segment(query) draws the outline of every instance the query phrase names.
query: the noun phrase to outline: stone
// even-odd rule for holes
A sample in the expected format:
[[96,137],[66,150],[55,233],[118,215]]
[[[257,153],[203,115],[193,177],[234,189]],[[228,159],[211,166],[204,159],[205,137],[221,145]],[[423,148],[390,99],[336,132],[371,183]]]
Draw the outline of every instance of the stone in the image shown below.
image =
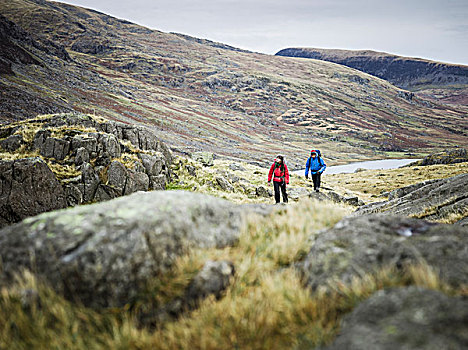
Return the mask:
[[235,163],[232,163],[228,165],[228,168],[233,171],[238,171],[245,172],[246,170],[245,168],[240,165]]
[[468,188],[468,174],[462,174],[450,178],[424,182],[396,190],[390,193],[388,201],[372,203],[361,207],[356,211],[356,215],[362,215],[370,213],[383,212],[416,217],[431,220],[440,220],[449,218],[453,215],[458,215],[460,220],[467,217],[468,213],[465,209],[467,205],[466,189]]
[[186,169],[190,176],[196,177],[197,176],[196,173],[196,168],[192,165],[189,164],[185,166]]
[[35,134],[33,142],[34,148],[39,150],[43,148],[44,144],[46,139],[50,137],[51,133],[51,131],[49,130],[40,130]]
[[90,157],[89,153],[87,149],[83,147],[81,147],[76,150],[75,161],[75,165],[80,165],[84,163],[88,163],[90,161]]
[[139,172],[135,172],[131,170],[127,170],[127,176],[124,189],[123,190],[123,195],[127,195],[138,191],[148,191],[149,189],[149,178],[147,174]]
[[110,158],[119,158],[121,155],[121,149],[120,144],[118,140],[115,135],[109,134],[102,134],[99,139],[99,143],[103,145],[103,151],[107,153],[108,154]]
[[107,171],[107,180],[108,178],[107,184],[115,188],[119,188],[123,190],[124,189],[128,171],[123,164],[118,161],[113,161],[109,166],[108,170]]
[[83,202],[89,202],[93,200],[100,182],[100,178],[95,172],[92,166],[88,163],[83,163],[82,168],[82,182],[84,191],[83,194]]
[[213,153],[207,152],[194,152],[192,155],[192,159],[195,161],[199,162],[204,166],[213,166],[214,164],[214,157]]
[[86,149],[88,153],[90,156],[94,154],[95,155],[97,151],[97,143],[98,145],[96,138],[88,136],[89,135],[76,135],[72,138],[71,143],[71,147],[72,151],[76,151],[77,149],[82,148]]
[[57,138],[53,137],[48,137],[42,145],[43,146],[39,149],[41,156],[48,158],[54,158],[58,160],[64,160],[68,154],[70,150],[70,142],[64,139]]
[[260,197],[264,197],[268,198],[272,196],[272,195],[268,189],[263,186],[258,186],[256,189],[256,196]]
[[63,186],[66,198],[67,206],[75,206],[83,203],[83,195],[82,193],[76,185],[72,184],[67,184]]
[[188,287],[185,294],[185,299],[190,303],[195,303],[199,300],[205,298],[210,295],[214,295],[216,298],[220,298],[223,291],[229,286],[231,277],[234,276],[235,271],[233,263],[229,261],[207,261],[199,273],[193,278]]
[[216,179],[216,181],[220,188],[225,191],[229,192],[233,192],[234,190],[233,186],[230,184],[228,180],[221,176],[217,176]]
[[20,148],[23,143],[23,137],[20,135],[12,135],[0,141],[0,147],[7,151],[12,152],[13,152]]
[[27,217],[36,215],[40,213],[63,208],[67,206],[65,194],[61,185],[53,173],[44,161],[37,157],[14,160],[0,160],[0,227],[17,222]]
[[101,201],[105,201],[116,198],[122,195],[122,190],[119,188],[115,188],[111,186],[100,183],[98,187],[95,195],[95,199],[100,202]]
[[301,198],[309,196],[310,192],[307,188],[301,187],[288,187],[287,190],[288,198],[291,200],[298,200]]
[[161,174],[162,172],[166,170],[166,166],[165,161],[163,154],[159,152],[154,152],[156,153],[149,155],[151,154],[140,153],[139,156],[145,169],[148,176],[157,176]]
[[325,349],[330,350],[346,349],[351,350],[371,349],[378,350],[401,349],[466,349],[468,342],[468,299],[460,297],[450,297],[440,292],[416,287],[407,287],[379,291],[361,303],[348,315],[343,320],[341,329],[335,341]]
[[322,232],[316,236],[311,249],[306,258],[298,266],[304,277],[305,282],[313,291],[324,285],[325,289],[330,282],[350,283],[353,277],[359,277],[367,273],[373,273],[383,268],[390,267],[401,269],[408,265],[424,262],[439,272],[442,280],[453,286],[457,286],[468,283],[468,252],[465,248],[468,244],[468,228],[456,225],[437,224],[422,220],[393,215],[375,214],[362,216],[349,217],[342,220],[329,230]]
[[[178,257],[193,248],[220,248],[236,244],[243,225],[245,209],[228,201],[209,196],[182,191],[154,191],[138,193],[104,202],[71,208],[38,216],[0,230],[0,256],[3,266],[3,273],[0,277],[9,281],[23,268],[31,269],[42,279],[48,282],[50,286],[70,299],[92,307],[120,307],[135,299],[147,286],[149,281],[169,271]],[[221,267],[221,276],[225,276],[225,268]]]
[[151,176],[150,179],[150,188],[154,190],[165,190],[167,181],[166,180],[166,176],[164,175],[160,175],[156,176]]
[[96,158],[95,165],[97,166],[101,166],[105,167],[111,163],[112,159],[108,152],[104,151],[100,153],[100,155]]

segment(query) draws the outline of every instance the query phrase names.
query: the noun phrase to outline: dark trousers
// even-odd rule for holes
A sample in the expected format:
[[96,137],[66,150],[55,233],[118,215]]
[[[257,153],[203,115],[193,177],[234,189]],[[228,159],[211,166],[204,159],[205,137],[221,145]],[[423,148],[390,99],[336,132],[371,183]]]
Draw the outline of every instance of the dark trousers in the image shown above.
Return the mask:
[[275,195],[275,199],[276,203],[279,203],[280,201],[280,189],[281,189],[283,200],[283,202],[287,203],[288,201],[288,199],[286,191],[286,185],[284,181],[281,182],[273,181]]
[[314,173],[316,174],[312,174],[312,178],[314,186],[314,190],[315,190],[319,189],[320,185],[321,178],[321,174],[319,173]]

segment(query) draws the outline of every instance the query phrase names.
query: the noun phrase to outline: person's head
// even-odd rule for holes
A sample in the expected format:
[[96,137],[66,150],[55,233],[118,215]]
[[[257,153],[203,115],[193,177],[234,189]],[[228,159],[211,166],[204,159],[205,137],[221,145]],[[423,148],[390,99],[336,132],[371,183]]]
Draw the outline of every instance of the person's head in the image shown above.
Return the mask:
[[279,163],[284,163],[284,157],[281,155],[279,155],[276,157],[276,161]]
[[311,157],[315,158],[317,155],[318,154],[314,151],[311,151]]

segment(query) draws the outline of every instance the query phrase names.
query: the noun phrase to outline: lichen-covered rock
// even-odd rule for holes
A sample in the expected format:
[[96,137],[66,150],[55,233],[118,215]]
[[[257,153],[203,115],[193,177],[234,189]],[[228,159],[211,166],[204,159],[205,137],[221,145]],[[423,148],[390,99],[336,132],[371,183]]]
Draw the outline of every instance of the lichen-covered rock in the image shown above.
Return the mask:
[[124,189],[122,194],[126,195],[139,191],[148,191],[149,187],[149,178],[147,174],[140,172],[135,172],[131,170],[127,170],[127,176]]
[[27,217],[36,215],[43,212],[63,208],[67,206],[65,194],[61,185],[45,162],[38,158],[28,158],[17,160],[0,160],[0,227],[14,223]]
[[100,182],[100,179],[98,175],[94,170],[94,168],[88,163],[84,163],[82,166],[82,186],[81,186],[83,197],[84,202],[89,202],[93,200]]
[[54,158],[58,160],[63,160],[68,155],[70,148],[70,142],[64,139],[52,137],[47,137],[39,150],[42,156],[48,158]]
[[256,195],[260,197],[264,197],[268,198],[272,196],[272,192],[263,186],[258,186],[256,189]]
[[379,291],[357,306],[344,320],[340,332],[332,345],[325,349],[330,350],[336,350],[340,349],[355,350],[368,349],[379,350],[402,349],[466,349],[468,345],[468,298],[450,297],[439,292],[415,287],[409,287]]
[[0,256],[3,266],[3,278],[9,279],[22,268],[28,268],[50,283],[52,287],[69,298],[93,307],[110,306],[121,306],[134,300],[140,292],[144,290],[149,280],[167,271],[178,257],[192,247],[208,248],[213,247],[223,247],[234,244],[239,237],[245,209],[230,202],[209,196],[180,191],[156,191],[137,193],[105,202],[44,214],[0,230]]
[[351,282],[352,278],[375,272],[384,267],[392,267],[401,268],[410,264],[426,263],[439,272],[442,279],[454,286],[468,283],[468,250],[464,247],[468,246],[468,229],[457,225],[436,224],[423,220],[392,215],[374,214],[370,215],[345,218],[328,231],[320,233],[315,239],[306,259],[298,265],[304,276],[306,284],[314,290],[327,284],[331,280],[346,283]]
[[229,192],[233,192],[234,190],[233,186],[231,185],[227,179],[221,176],[217,176],[216,179],[216,181],[220,188],[225,191]]
[[21,135],[12,135],[0,141],[0,147],[8,151],[13,152],[20,148],[23,143],[23,139]]
[[359,208],[356,214],[365,214],[379,212],[386,212],[401,215],[411,216],[431,220],[438,220],[450,217],[452,215],[459,216],[459,221],[468,215],[466,209],[468,205],[468,198],[466,194],[468,186],[468,174],[462,174],[447,179],[433,180],[410,186],[392,191],[389,196],[390,200],[366,205]]

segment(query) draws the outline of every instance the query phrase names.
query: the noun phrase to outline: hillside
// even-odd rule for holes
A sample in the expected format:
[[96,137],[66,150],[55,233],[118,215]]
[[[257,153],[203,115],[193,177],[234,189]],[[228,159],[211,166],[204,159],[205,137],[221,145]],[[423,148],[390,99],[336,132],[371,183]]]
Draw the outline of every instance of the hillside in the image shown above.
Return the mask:
[[351,67],[386,80],[397,86],[404,88],[415,88],[427,86],[440,86],[463,85],[468,84],[468,66],[442,63],[419,58],[404,57],[387,53],[368,50],[348,50],[328,49],[306,48],[288,48],[279,51],[276,55],[280,56],[309,58],[327,61],[336,63]]
[[[421,154],[457,145],[467,146],[468,122],[463,108],[430,102],[397,88],[382,80],[343,66],[316,60],[302,60],[245,52],[220,44],[184,36],[159,32],[90,10],[64,4],[39,0],[0,0],[2,46],[6,45],[0,54],[2,72],[0,76],[0,117],[5,123],[34,116],[38,114],[74,111],[99,115],[109,119],[131,124],[143,124],[149,127],[175,151],[183,154],[205,149],[227,158],[267,164],[276,153],[285,153],[291,168],[300,168],[311,147],[322,148],[331,165],[353,160],[401,157],[402,153]],[[19,56],[8,52],[23,52]]]
[[332,62],[347,66],[386,80],[398,87],[412,91],[425,91],[418,96],[434,99],[444,103],[468,105],[468,66],[444,63],[418,58],[404,57],[387,53],[368,50],[351,50],[304,48],[285,48],[275,54],[279,56],[309,58]]

